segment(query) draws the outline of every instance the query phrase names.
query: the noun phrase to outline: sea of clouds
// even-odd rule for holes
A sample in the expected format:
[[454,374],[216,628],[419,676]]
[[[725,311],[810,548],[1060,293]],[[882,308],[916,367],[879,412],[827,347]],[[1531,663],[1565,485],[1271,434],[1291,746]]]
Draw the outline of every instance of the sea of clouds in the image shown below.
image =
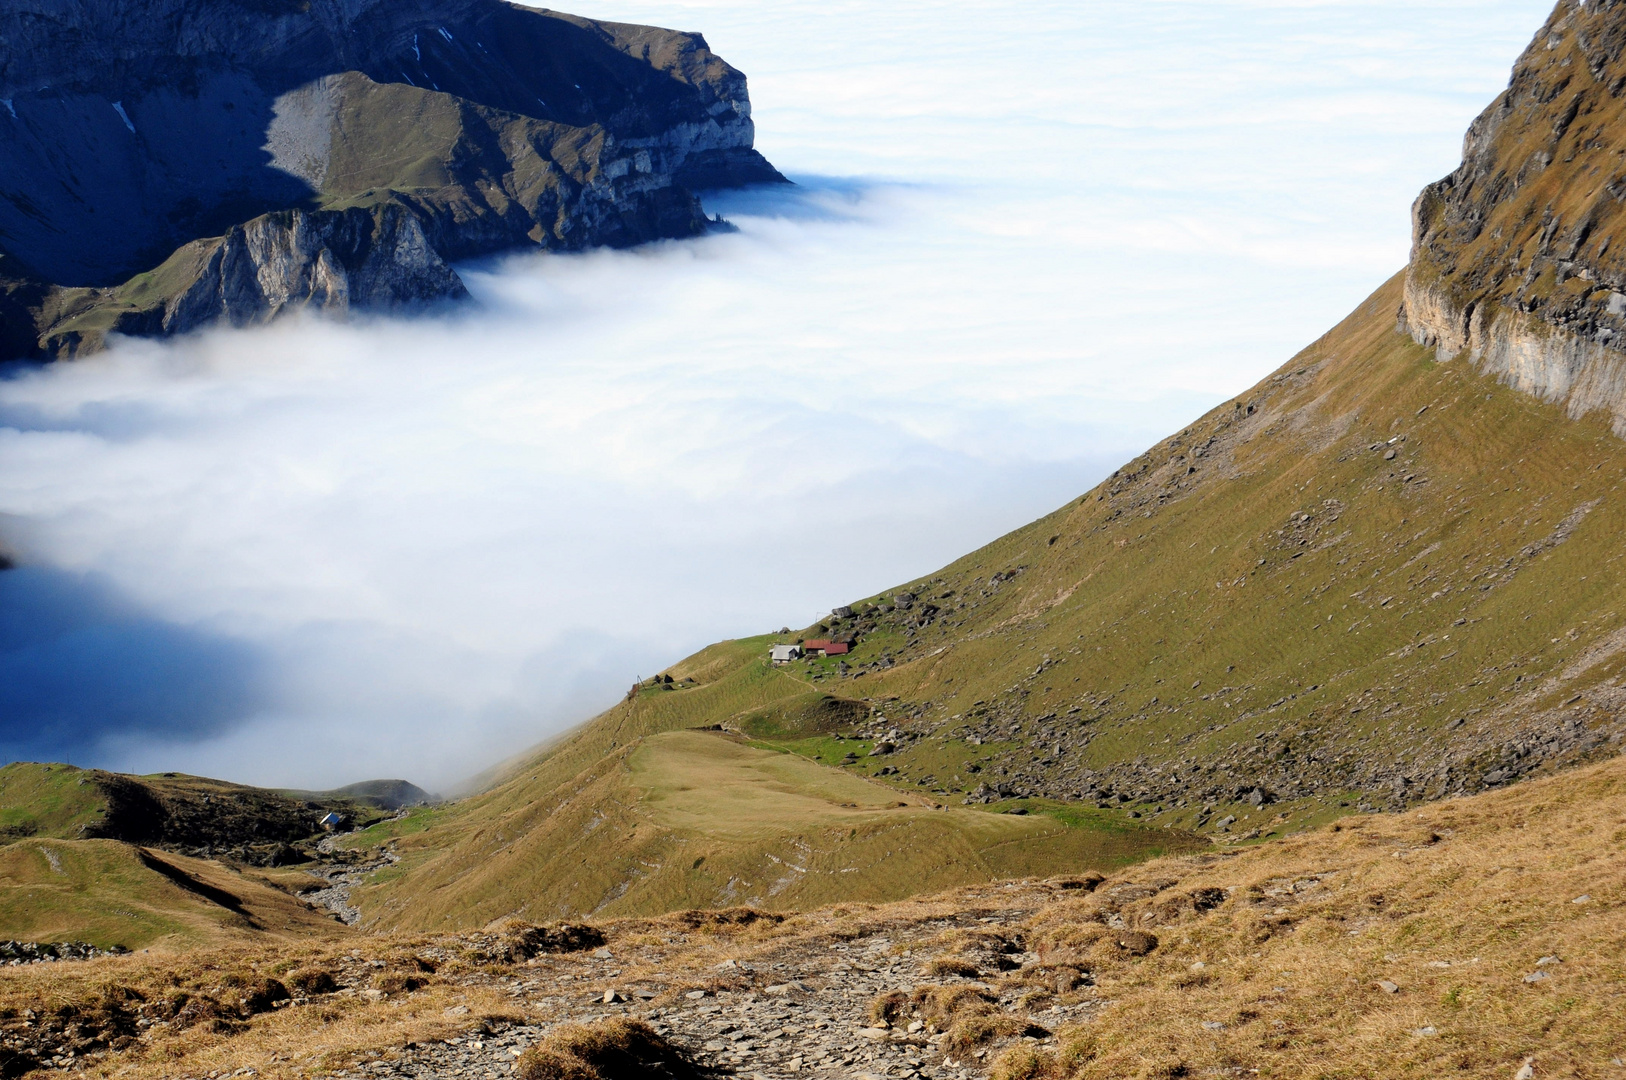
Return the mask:
[[1547,14],[1544,2],[1109,0],[1085,3],[577,0],[578,14],[695,29],[750,78],[760,147],[798,186],[707,197],[739,231],[630,251],[562,257],[525,254],[460,268],[479,303],[444,318],[302,321],[165,343],[126,341],[105,355],[0,381],[0,537],[19,566],[0,575],[0,753],[135,770],[180,769],[258,783],[321,786],[395,774],[439,790],[611,704],[628,685],[713,640],[805,625],[831,607],[923,574],[1084,491],[1122,460],[1283,363],[1405,263],[1410,199],[1456,163],[1465,125],[1505,84],[1510,63]]

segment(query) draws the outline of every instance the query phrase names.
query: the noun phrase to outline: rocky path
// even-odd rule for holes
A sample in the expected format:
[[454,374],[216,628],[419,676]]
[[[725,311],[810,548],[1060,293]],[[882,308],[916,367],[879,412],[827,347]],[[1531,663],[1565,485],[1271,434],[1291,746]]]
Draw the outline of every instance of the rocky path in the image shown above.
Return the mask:
[[[398,856],[387,847],[376,849],[373,857],[360,861],[330,866],[322,871],[320,877],[327,883],[323,886],[300,894],[302,899],[314,906],[332,912],[348,925],[359,924],[361,911],[349,902],[351,890],[361,884],[375,871],[398,861]],[[317,849],[326,858],[342,857],[350,853],[335,846],[336,836],[329,836],[318,842]]]
[[[543,960],[535,976],[491,979],[523,1007],[526,1023],[489,1025],[460,1037],[408,1047],[333,1076],[344,1078],[462,1078],[496,1080],[510,1075],[522,1050],[560,1024],[620,1017],[643,1019],[704,1066],[755,1080],[810,1076],[958,1080],[982,1073],[989,1051],[984,1048],[959,1061],[943,1052],[947,1036],[928,1033],[918,1021],[880,1028],[871,1021],[870,1004],[881,994],[929,983],[966,982],[999,994],[996,983],[928,974],[926,942],[948,928],[970,926],[994,929],[1023,920],[1033,909],[1024,907],[955,917],[933,918],[847,941],[795,944],[716,964],[707,980],[692,971],[670,977],[656,972],[634,979],[622,975],[638,958],[607,948],[570,961]],[[1028,1037],[1036,1043],[1051,1043],[1048,1030],[1082,1020],[1101,1003],[1048,1007],[1029,1015],[1011,995],[1000,995],[1001,1008],[1033,1022]],[[1020,954],[1011,963],[1033,960]]]

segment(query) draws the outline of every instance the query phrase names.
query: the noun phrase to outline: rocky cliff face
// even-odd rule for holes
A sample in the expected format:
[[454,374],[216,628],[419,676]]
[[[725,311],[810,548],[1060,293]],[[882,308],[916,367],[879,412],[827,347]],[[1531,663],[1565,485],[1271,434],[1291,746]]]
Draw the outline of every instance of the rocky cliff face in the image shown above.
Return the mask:
[[1562,0],[1515,67],[1508,88],[1476,119],[1466,136],[1462,166],[1421,193],[1414,206],[1413,252],[1406,278],[1401,324],[1419,343],[1433,346],[1442,361],[1460,356],[1527,392],[1565,404],[1572,417],[1603,410],[1619,434],[1626,435],[1626,155],[1626,6],[1614,0]]
[[461,296],[462,286],[446,261],[528,244],[567,250],[698,234],[707,225],[695,189],[783,179],[755,152],[745,78],[710,51],[700,35],[593,21],[486,0],[164,0],[136,8],[108,0],[36,0],[0,14],[0,355],[70,355],[100,346],[107,333],[173,333],[215,321],[256,323],[291,308],[395,307]]

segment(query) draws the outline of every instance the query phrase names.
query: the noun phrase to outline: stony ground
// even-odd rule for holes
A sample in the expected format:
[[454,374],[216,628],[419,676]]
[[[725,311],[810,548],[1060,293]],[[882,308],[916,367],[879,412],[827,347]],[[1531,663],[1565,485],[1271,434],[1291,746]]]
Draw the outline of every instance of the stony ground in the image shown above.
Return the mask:
[[[348,925],[357,925],[361,919],[361,910],[350,903],[351,891],[364,883],[373,872],[399,861],[398,856],[388,848],[381,848],[369,853],[360,853],[343,850],[335,845],[341,837],[329,836],[318,842],[317,851],[325,859],[320,869],[311,872],[313,877],[324,884],[300,894],[302,899],[314,907],[331,913]],[[325,860],[340,860],[335,863]]]
[[[871,1022],[870,1004],[887,991],[909,991],[924,982],[978,984],[999,995],[994,983],[933,974],[924,965],[940,950],[927,942],[956,927],[995,932],[1022,922],[1055,894],[1055,886],[1008,884],[987,889],[991,903],[954,914],[899,922],[849,941],[800,940],[749,949],[748,959],[729,958],[704,970],[667,973],[652,969],[640,950],[608,946],[583,955],[532,960],[522,975],[469,981],[504,988],[529,1022],[489,1024],[464,1036],[405,1047],[358,1067],[329,1074],[341,1078],[500,1078],[510,1075],[522,1050],[560,1024],[624,1017],[643,1019],[701,1065],[749,1078],[822,1076],[960,1079],[985,1071],[989,1048],[978,1049],[959,1061],[940,1049],[947,1036],[928,1032],[920,1021],[884,1027]],[[1029,1014],[1010,993],[999,996],[1003,1010],[1033,1020],[1032,1034],[1021,1037],[1037,1046],[1053,1042],[1048,1029],[1085,1019],[1097,1004],[1050,1005]],[[1016,953],[991,966],[1016,969],[1036,962],[1032,954]]]

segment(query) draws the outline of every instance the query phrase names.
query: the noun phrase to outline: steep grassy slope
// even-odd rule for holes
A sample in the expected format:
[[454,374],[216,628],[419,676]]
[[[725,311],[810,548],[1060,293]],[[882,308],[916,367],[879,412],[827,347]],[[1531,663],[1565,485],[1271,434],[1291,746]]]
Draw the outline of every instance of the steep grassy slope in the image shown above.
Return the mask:
[[0,934],[9,939],[40,941],[82,940],[103,948],[181,948],[251,941],[263,936],[324,939],[347,933],[345,928],[258,877],[232,872],[216,864],[108,840],[31,840],[0,845]]
[[[430,817],[402,845],[408,859],[365,900],[382,924],[431,926],[514,911],[545,895],[541,909],[593,911],[613,898],[639,859],[668,868],[677,856],[644,848],[643,811],[628,789],[628,760],[641,739],[660,732],[718,723],[835,765],[842,756],[828,732],[862,736],[853,770],[944,799],[1094,810],[1235,838],[1283,833],[1342,813],[1479,790],[1618,747],[1626,632],[1621,617],[1625,448],[1601,421],[1577,420],[1460,365],[1443,364],[1396,329],[1399,277],[1276,374],[1147,452],[1079,500],[927,577],[863,602],[805,633],[856,636],[851,656],[774,669],[764,659],[771,636],[714,645],[517,770],[493,792]],[[598,876],[573,893],[565,850],[590,850]],[[898,745],[885,759],[867,753],[883,736]]]
[[1626,656],[1619,608],[1623,446],[1601,422],[1567,420],[1557,408],[1500,386],[1464,365],[1442,365],[1394,329],[1399,281],[1391,281],[1340,326],[1262,384],[1147,452],[1079,501],[907,588],[939,607],[886,662],[860,645],[852,674],[824,681],[861,692],[936,748],[966,736],[1009,743],[1011,786],[1078,798],[1124,793],[1186,823],[1198,820],[1203,801],[1225,804],[1255,790],[1285,801],[1360,801],[1386,806],[1495,784],[1618,743],[1616,677]]

